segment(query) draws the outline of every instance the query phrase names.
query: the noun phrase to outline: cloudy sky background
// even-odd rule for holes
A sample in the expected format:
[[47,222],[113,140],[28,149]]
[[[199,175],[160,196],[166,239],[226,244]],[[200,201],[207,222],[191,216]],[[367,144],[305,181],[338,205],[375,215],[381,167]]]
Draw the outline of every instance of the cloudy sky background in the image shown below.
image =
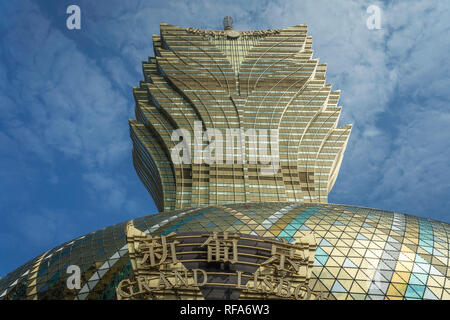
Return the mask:
[[[52,247],[81,235],[122,221],[157,212],[156,207],[133,170],[127,118],[134,118],[132,89],[142,78],[141,61],[153,54],[151,35],[159,32],[159,23],[164,22],[185,27],[222,29],[223,15],[233,15],[236,30],[282,28],[307,23],[317,58],[328,64],[327,81],[342,92],[340,104],[344,107],[340,124],[353,123],[354,126],[339,177],[329,198],[330,202],[364,206],[406,213],[450,223],[450,86],[448,57],[450,50],[450,2],[425,0],[381,1],[331,0],[253,1],[122,1],[0,0],[0,277]],[[81,30],[67,30],[66,25],[66,8],[73,3],[81,7]],[[382,30],[369,30],[366,25],[369,5],[378,5],[382,10]]]

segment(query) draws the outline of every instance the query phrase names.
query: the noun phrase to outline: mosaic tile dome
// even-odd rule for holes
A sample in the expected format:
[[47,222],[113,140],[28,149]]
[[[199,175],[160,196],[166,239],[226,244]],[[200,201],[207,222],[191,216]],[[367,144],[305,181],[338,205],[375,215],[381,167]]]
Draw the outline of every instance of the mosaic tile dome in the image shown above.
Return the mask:
[[[172,232],[180,233],[224,231],[282,239],[292,242],[306,234],[313,232],[318,246],[316,252],[309,286],[311,290],[330,292],[329,299],[377,300],[382,299],[450,299],[449,258],[449,224],[398,213],[354,206],[326,204],[272,203],[222,205],[154,214],[133,220],[134,227],[151,235],[166,235]],[[115,288],[121,280],[131,277],[133,273],[127,247],[124,222],[85,235],[55,248],[28,262],[0,280],[0,299],[116,299]],[[78,265],[81,270],[81,288],[70,290],[66,285],[68,275],[66,271],[69,265]]]

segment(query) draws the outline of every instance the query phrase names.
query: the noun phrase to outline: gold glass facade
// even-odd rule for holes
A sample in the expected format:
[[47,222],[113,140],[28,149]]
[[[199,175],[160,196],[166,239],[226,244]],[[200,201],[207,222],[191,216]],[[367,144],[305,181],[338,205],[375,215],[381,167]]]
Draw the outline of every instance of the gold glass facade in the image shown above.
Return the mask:
[[[159,285],[145,279],[142,293],[136,288],[136,297],[120,297],[140,299],[269,299],[314,299],[347,300],[450,299],[449,238],[450,226],[444,223],[393,212],[352,206],[329,204],[271,203],[236,204],[186,209],[144,216],[90,233],[62,244],[29,261],[0,280],[0,300],[29,299],[105,300],[116,299],[118,289],[129,293],[128,285],[140,280],[141,276],[160,276],[162,271],[171,288],[164,281]],[[286,296],[287,282],[283,282],[281,294],[277,294],[281,280],[272,274],[268,284],[257,285],[259,292],[255,292],[254,280],[256,272],[260,281],[265,276],[261,268],[279,260],[273,260],[272,245],[282,241],[287,244],[304,243],[307,236],[315,238],[309,247],[308,260],[300,267],[293,281],[290,275],[291,294]],[[136,264],[138,246],[130,246],[150,236],[161,245],[161,238],[165,237],[168,244],[178,242],[172,251],[170,244],[163,262],[162,254],[154,259],[159,269]],[[237,260],[222,268],[214,261],[208,261],[207,239],[217,233],[220,241],[226,231],[231,242],[228,260]],[[72,265],[79,266],[81,273],[80,287],[71,289],[66,286],[71,275],[66,269]],[[176,269],[189,284],[185,287],[172,276]],[[194,286],[191,274],[197,270],[197,282],[204,285]],[[203,284],[202,270],[207,274],[207,281]],[[230,250],[236,240],[236,250]],[[209,260],[218,258],[213,254]],[[156,248],[154,253],[162,253]],[[134,232],[130,234],[130,225]]]
[[[253,31],[239,31],[231,29],[219,31],[184,28],[162,23],[160,36],[153,35],[155,56],[143,63],[144,80],[134,91],[136,120],[130,120],[134,165],[140,178],[152,196],[160,211],[217,204],[252,202],[310,202],[327,203],[327,197],[337,177],[352,125],[337,127],[341,109],[338,105],[340,91],[334,91],[325,81],[326,65],[313,58],[312,39],[307,34],[306,24],[279,30]],[[213,129],[222,132],[249,133],[240,147],[236,141],[232,149],[225,149],[223,158],[234,159],[230,162],[203,163],[194,161],[198,154],[188,154],[190,162],[177,164],[173,161],[171,151],[178,142],[171,139],[173,131],[184,128],[193,137],[197,120],[203,130]],[[278,130],[279,167],[272,175],[261,175],[262,164],[238,160],[239,155],[251,160],[253,150],[261,147],[261,141],[250,134],[273,129]],[[205,149],[209,141],[202,140],[201,149]],[[190,141],[193,150],[195,141]]]

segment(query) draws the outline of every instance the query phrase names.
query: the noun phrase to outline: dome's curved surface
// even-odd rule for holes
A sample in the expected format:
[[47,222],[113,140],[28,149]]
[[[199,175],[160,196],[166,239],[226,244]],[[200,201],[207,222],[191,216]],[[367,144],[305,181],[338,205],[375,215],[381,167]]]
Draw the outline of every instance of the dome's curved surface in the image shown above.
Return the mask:
[[[227,231],[231,233],[251,234],[267,238],[285,239],[291,243],[296,239],[313,232],[317,245],[309,286],[312,291],[330,292],[329,299],[450,299],[449,258],[449,224],[392,212],[346,205],[283,203],[247,203],[189,209],[156,214],[134,219],[133,223],[136,228],[152,235],[165,235],[175,232],[179,234],[200,232]],[[116,299],[116,287],[121,280],[133,277],[125,231],[126,221],[86,235],[57,247],[30,261],[0,280],[0,299]],[[75,264],[81,268],[81,289],[67,289],[67,267]]]

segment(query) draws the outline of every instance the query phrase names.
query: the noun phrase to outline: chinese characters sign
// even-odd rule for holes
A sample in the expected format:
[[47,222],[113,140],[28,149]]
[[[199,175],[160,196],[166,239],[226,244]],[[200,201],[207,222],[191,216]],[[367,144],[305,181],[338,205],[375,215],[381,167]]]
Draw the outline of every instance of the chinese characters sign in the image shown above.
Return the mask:
[[326,299],[323,293],[311,291],[308,285],[317,245],[313,233],[291,243],[249,235],[213,232],[213,233],[172,234],[157,236],[147,235],[129,224],[126,231],[129,253],[135,279],[126,279],[121,281],[116,289],[118,299],[202,299],[207,298],[222,299],[226,298],[257,299]]

